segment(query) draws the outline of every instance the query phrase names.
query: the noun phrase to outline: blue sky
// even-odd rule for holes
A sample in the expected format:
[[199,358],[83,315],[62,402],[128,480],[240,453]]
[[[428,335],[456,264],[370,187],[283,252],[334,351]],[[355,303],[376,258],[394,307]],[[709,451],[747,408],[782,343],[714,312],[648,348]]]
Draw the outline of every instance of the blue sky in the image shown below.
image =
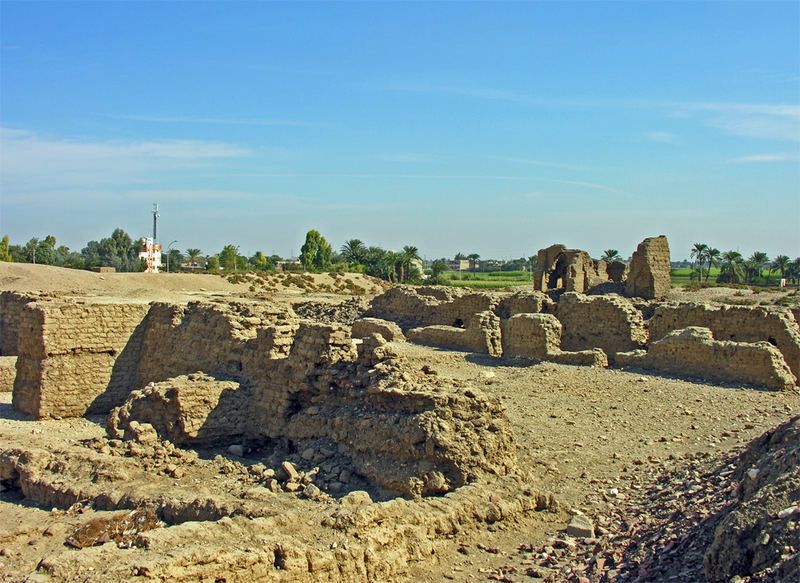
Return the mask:
[[350,237],[392,250],[414,243],[427,258],[477,252],[484,258],[516,258],[558,242],[598,254],[615,247],[627,258],[644,236],[668,235],[674,259],[686,258],[695,241],[722,249],[800,256],[800,4],[796,2],[415,2],[411,3],[15,2],[0,2],[0,231],[16,243],[51,234],[75,251],[119,226],[136,238],[150,233],[152,202],[161,205],[160,240],[213,253],[232,242],[245,253],[297,254],[308,229],[316,228],[337,248]]

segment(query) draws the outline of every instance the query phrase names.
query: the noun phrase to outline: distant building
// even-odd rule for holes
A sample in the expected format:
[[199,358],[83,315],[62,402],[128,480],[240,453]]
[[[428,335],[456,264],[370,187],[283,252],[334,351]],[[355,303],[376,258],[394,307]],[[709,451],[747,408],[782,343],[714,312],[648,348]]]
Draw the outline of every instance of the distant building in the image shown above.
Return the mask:
[[142,239],[142,243],[144,246],[144,250],[139,253],[139,258],[144,260],[146,265],[145,272],[148,273],[158,273],[159,269],[162,265],[161,258],[161,245],[155,244],[154,245],[153,238],[147,237]]
[[460,260],[455,260],[448,263],[448,268],[453,271],[468,271],[470,268],[470,260],[466,259]]
[[205,270],[207,266],[206,259],[197,260],[183,263],[182,262],[181,267],[184,271],[198,271]]

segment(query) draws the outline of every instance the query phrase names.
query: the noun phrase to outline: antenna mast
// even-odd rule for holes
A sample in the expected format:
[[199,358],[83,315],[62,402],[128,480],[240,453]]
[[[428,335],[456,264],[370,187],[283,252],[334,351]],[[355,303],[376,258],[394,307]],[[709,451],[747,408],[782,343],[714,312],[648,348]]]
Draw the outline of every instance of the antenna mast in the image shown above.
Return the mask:
[[153,213],[153,243],[155,244],[157,240],[157,221],[160,216],[158,210],[158,204],[154,202],[152,211]]

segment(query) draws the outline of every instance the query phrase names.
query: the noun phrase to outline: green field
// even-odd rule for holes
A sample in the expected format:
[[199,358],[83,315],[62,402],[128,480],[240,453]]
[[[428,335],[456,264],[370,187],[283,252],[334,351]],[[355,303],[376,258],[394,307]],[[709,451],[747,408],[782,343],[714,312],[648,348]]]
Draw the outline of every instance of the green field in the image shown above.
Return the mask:
[[[691,274],[694,270],[691,268],[676,268],[671,270],[671,285],[675,287],[690,283],[692,281],[690,278]],[[711,268],[711,272],[708,278],[708,283],[715,283],[720,271],[718,268]],[[706,282],[706,268],[703,271],[703,282]]]
[[468,287],[476,289],[501,289],[506,287],[526,285],[532,285],[529,273],[521,271],[512,271],[480,272],[475,273],[463,271],[460,280],[458,272],[450,272],[445,275],[448,285],[459,287]]

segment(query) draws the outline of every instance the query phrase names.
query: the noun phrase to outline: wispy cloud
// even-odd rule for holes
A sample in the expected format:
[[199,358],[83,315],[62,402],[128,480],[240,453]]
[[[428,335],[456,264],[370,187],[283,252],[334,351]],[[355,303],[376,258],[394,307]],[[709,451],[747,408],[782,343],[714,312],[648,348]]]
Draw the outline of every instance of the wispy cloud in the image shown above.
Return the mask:
[[5,194],[45,189],[59,189],[126,184],[151,181],[157,173],[193,168],[213,167],[220,160],[250,156],[250,151],[232,144],[191,140],[135,141],[106,141],[74,140],[45,137],[29,131],[0,127],[0,166],[2,170],[1,183]]
[[512,162],[526,165],[530,165],[563,169],[576,170],[586,170],[587,168],[583,166],[541,160],[512,157],[505,157],[495,156],[494,159]]
[[691,114],[714,114],[704,120],[706,124],[734,136],[762,139],[789,141],[800,141],[800,105],[792,104],[771,104],[714,102],[671,103],[674,115],[691,117]]
[[646,134],[647,139],[655,142],[666,143],[673,143],[676,138],[675,134],[669,132],[663,131],[654,131]]
[[773,153],[771,154],[763,154],[744,156],[728,160],[728,163],[732,163],[736,164],[747,163],[779,162],[796,161],[800,160],[800,154],[796,153]]
[[412,153],[397,153],[393,154],[376,155],[376,159],[383,162],[406,164],[423,163],[430,163],[434,161],[430,156],[422,154]]
[[207,124],[254,126],[289,127],[308,128],[328,128],[341,127],[342,124],[289,119],[243,119],[208,117],[178,116],[165,116],[138,114],[114,114],[106,116],[115,119],[120,119],[140,121],[155,123]]

